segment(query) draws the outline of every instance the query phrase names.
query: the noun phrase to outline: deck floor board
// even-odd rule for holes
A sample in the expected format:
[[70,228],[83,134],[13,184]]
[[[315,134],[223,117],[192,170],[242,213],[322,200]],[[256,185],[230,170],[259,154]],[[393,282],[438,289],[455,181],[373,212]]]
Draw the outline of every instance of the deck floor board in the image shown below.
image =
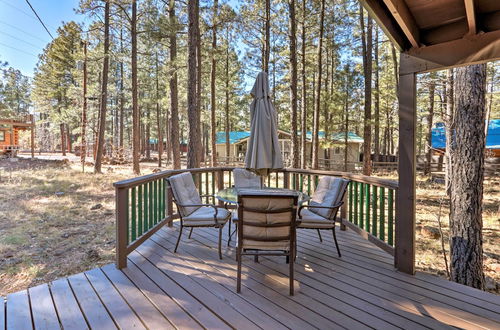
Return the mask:
[[223,260],[219,260],[217,250],[217,231],[210,228],[195,229],[190,240],[184,232],[177,254],[173,252],[178,232],[177,222],[172,229],[165,226],[128,256],[128,267],[120,271],[112,264],[12,294],[0,299],[0,329],[55,329],[61,326],[65,329],[97,328],[102,329],[132,328],[169,329],[223,329],[227,328],[264,329],[311,329],[315,328],[348,329],[449,329],[455,327],[466,329],[500,329],[500,297],[454,283],[426,273],[418,273],[414,276],[397,272],[394,268],[391,256],[351,231],[337,231],[342,257],[337,256],[331,233],[324,231],[322,243],[314,230],[298,230],[298,255],[295,266],[295,296],[288,296],[288,266],[283,258],[262,256],[256,264],[251,257],[243,257],[242,294],[236,294],[236,269],[234,241],[227,247],[227,228],[223,232]]

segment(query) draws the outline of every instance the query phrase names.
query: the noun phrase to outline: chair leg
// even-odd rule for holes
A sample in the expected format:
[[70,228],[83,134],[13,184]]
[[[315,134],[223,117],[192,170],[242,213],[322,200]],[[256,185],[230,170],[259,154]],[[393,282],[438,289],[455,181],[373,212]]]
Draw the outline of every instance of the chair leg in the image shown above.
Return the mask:
[[254,262],[258,263],[259,261],[257,253],[255,256],[254,254]]
[[219,227],[219,236],[218,245],[219,259],[222,259],[221,245],[222,239],[222,233],[223,227],[221,227],[223,226]]
[[177,249],[179,245],[182,234],[183,226],[181,225],[179,230],[179,234],[176,244],[174,251],[175,254],[177,251]]
[[318,237],[319,235],[320,242],[323,242],[321,234],[320,229],[317,229]]
[[341,253],[340,252],[338,243],[336,237],[335,227],[333,227],[332,232],[333,232],[333,236],[336,247],[338,254],[339,257],[341,257]]
[[189,239],[191,239],[191,237],[194,227],[191,227],[190,232],[188,238]]

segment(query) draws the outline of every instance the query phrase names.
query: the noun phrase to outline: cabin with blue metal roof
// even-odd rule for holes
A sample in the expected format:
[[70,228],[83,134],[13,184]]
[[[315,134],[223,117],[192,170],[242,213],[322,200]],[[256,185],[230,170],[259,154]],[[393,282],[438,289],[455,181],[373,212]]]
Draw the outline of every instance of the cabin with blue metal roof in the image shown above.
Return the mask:
[[[488,126],[486,140],[486,149],[489,157],[500,157],[500,119],[494,119],[489,121]],[[432,130],[432,148],[439,151],[445,151],[446,147],[446,132],[444,123],[437,123],[435,127]]]

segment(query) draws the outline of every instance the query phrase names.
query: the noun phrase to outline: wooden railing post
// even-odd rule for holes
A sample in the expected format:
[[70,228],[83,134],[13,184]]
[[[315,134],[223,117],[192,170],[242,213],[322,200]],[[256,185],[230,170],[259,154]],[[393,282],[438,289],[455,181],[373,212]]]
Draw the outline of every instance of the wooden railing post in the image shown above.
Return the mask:
[[[224,172],[223,170],[219,170],[220,171],[216,172],[217,174],[217,190],[219,191],[224,189]],[[219,206],[224,206],[224,204],[220,199],[218,202]]]
[[344,231],[346,230],[346,226],[344,222],[345,219],[346,221],[347,213],[347,193],[345,193],[343,197],[343,201],[344,203],[341,208],[340,213],[340,229]]
[[168,227],[172,227],[173,225],[173,216],[172,218],[173,210],[173,203],[172,192],[170,187],[169,187],[165,190],[166,192],[166,206],[167,218],[168,216],[170,220],[168,222]]
[[121,269],[127,267],[127,261],[128,229],[128,188],[116,188],[116,235],[117,239],[116,250],[116,268]]
[[289,189],[290,185],[290,173],[286,171],[283,172],[284,176],[284,187],[285,189]]

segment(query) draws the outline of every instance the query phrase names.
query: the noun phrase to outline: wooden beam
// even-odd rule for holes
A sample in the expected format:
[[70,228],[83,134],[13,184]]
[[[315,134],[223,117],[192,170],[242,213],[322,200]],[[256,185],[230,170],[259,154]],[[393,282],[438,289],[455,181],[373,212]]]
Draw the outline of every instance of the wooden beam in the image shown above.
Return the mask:
[[403,53],[402,57],[412,58],[407,65],[399,67],[403,71],[399,74],[420,73],[441,70],[454,67],[482,63],[491,61],[500,60],[500,30],[491,32],[478,34],[473,36],[426,47],[417,48],[413,48]]
[[399,51],[402,51],[410,48],[410,45],[401,29],[386,7],[381,1],[375,0],[358,0],[368,12],[370,16],[374,19],[387,36],[393,43]]
[[468,26],[468,35],[474,35],[477,33],[476,18],[474,4],[474,0],[464,0],[465,7]]
[[399,25],[410,42],[412,46],[418,48],[420,45],[419,29],[416,23],[414,18],[406,4],[403,0],[383,0],[389,10],[392,14],[396,21]]
[[[414,274],[415,270],[415,251],[416,207],[416,124],[417,120],[416,111],[416,73],[410,73],[408,74],[400,74],[399,83],[399,154],[398,169],[399,187],[397,191],[396,205],[395,250],[395,267],[399,270],[406,273]],[[407,71],[406,66],[411,65],[411,58],[402,56],[400,60],[400,72]]]

